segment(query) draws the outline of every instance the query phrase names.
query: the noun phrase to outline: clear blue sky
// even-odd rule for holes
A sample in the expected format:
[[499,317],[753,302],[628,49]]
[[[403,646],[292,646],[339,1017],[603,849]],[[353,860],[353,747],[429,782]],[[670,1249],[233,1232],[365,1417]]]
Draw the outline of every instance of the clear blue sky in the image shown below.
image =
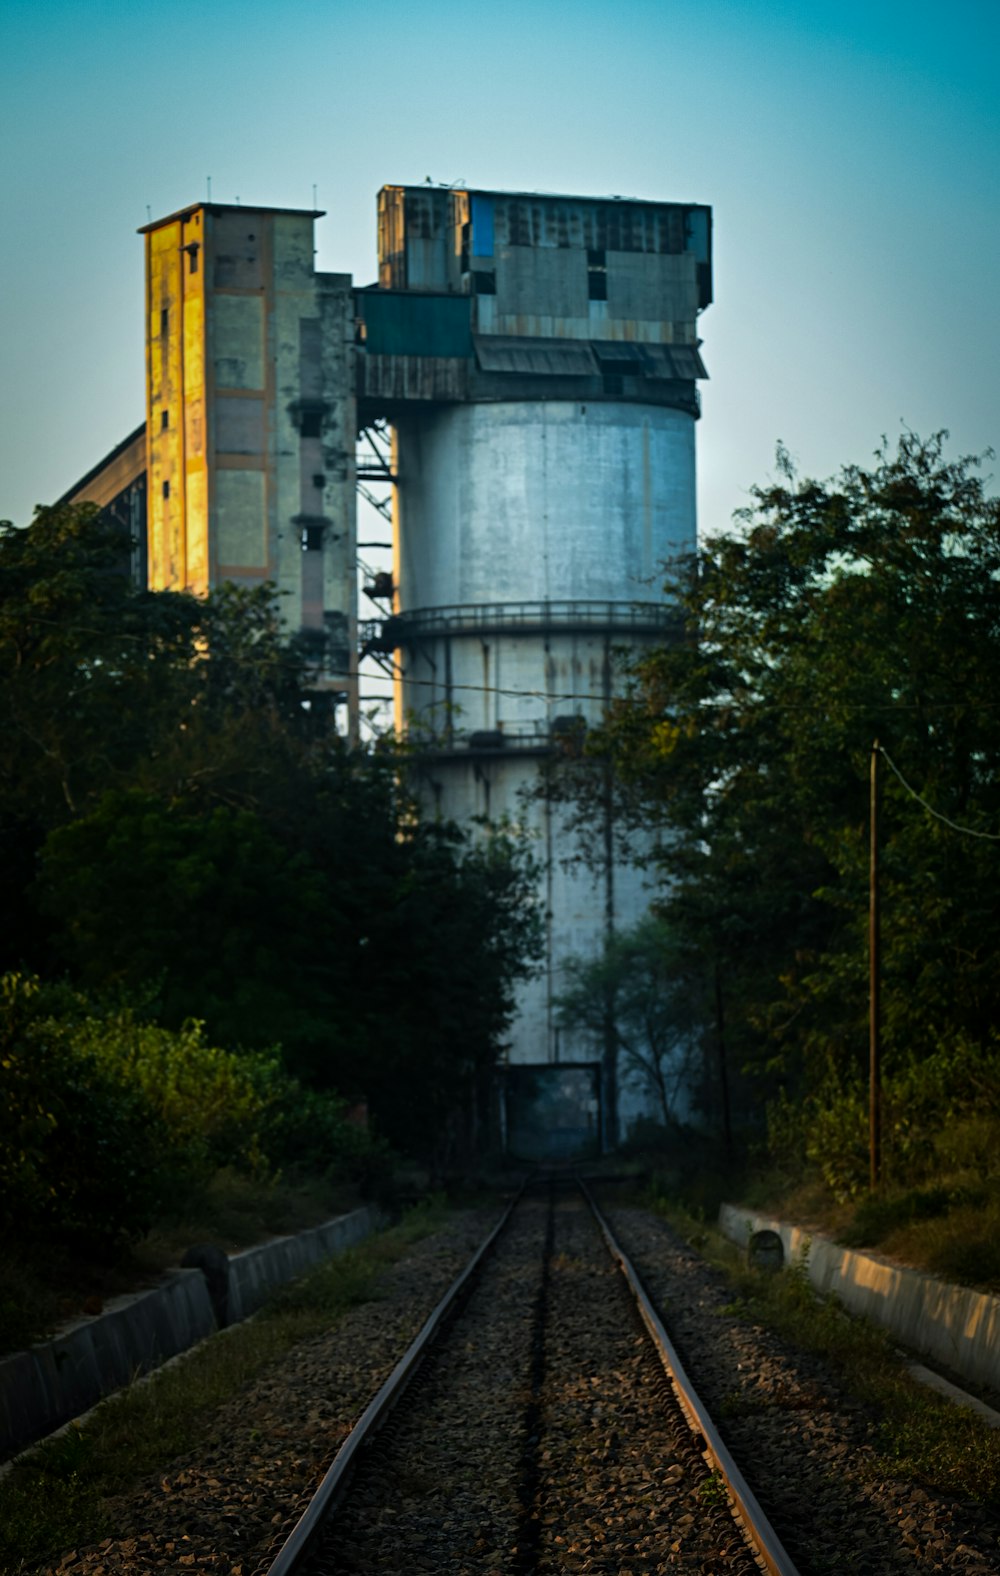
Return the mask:
[[0,236],[0,515],[25,524],[35,503],[54,500],[143,418],[141,223],[204,197],[209,174],[214,199],[307,207],[319,189],[318,264],[369,282],[375,269],[375,193],[383,182],[465,181],[467,185],[709,202],[715,210],[716,302],[701,318],[708,371],[699,430],[700,526],[723,528],[753,482],[767,479],[779,437],[807,473],[825,476],[847,461],[867,462],[882,433],[949,427],[955,451],[1000,447],[1000,117],[997,112],[1000,12],[998,0],[737,3],[733,0],[556,0],[473,6],[453,0],[388,0],[376,5],[320,0],[108,3],[104,0],[7,0],[1,25]]

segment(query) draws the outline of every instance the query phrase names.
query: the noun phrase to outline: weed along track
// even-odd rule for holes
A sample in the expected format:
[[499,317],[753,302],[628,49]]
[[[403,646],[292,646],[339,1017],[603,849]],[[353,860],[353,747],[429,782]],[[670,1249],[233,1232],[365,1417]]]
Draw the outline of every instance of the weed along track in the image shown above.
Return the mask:
[[[425,1355],[418,1373],[399,1364],[406,1396],[391,1414],[379,1413],[367,1448],[354,1430],[350,1479],[332,1467],[321,1493],[290,1538],[260,1570],[275,1576],[366,1576],[378,1572],[532,1573],[563,1572],[758,1572],[762,1556],[748,1545],[747,1489],[738,1482],[744,1524],[737,1522],[719,1463],[706,1460],[706,1443],[681,1406],[625,1276],[580,1189],[549,1182],[524,1193],[456,1301],[435,1329],[422,1332]],[[794,1576],[794,1568],[758,1511],[754,1535],[768,1569]]]

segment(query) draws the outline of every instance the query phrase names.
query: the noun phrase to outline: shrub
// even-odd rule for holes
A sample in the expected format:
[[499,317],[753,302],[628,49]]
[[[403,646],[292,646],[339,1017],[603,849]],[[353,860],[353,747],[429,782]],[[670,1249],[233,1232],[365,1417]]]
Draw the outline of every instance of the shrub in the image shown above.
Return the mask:
[[[983,1045],[957,1035],[923,1058],[906,1063],[887,1074],[883,1086],[883,1172],[886,1183],[895,1188],[916,1189],[939,1178],[967,1173],[983,1178],[1000,1176],[1000,1036]],[[817,1092],[796,1106],[783,1096],[769,1107],[769,1148],[772,1160],[799,1175],[810,1162],[839,1203],[862,1197],[868,1188],[868,1088],[858,1079],[841,1079],[831,1072]]]
[[286,1072],[279,1048],[241,1054],[209,1044],[201,1023],[189,1022],[176,1032],[140,1020],[129,1007],[102,1012],[73,990],[10,974],[0,981],[0,1223],[10,1235],[73,1235],[80,1245],[104,1246],[145,1232],[154,1220],[165,1223],[187,1209],[221,1167],[261,1177],[282,1166],[302,1175],[347,1177],[358,1182],[370,1196],[385,1196],[390,1166],[388,1148],[345,1120],[343,1102],[331,1094],[308,1090]]
[[137,1089],[117,1080],[78,1044],[81,1004],[71,993],[10,974],[0,981],[0,1219],[7,1234],[73,1233],[100,1244],[146,1229],[167,1183],[161,1167],[166,1145],[166,1132]]
[[76,1034],[76,1045],[110,1079],[136,1091],[161,1124],[174,1170],[195,1179],[206,1178],[221,1166],[232,1166],[252,1174],[269,1169],[261,1138],[272,1096],[269,1085],[280,1077],[280,1054],[277,1050],[245,1055],[207,1044],[203,1024],[190,1020],[177,1032],[139,1021],[126,1009],[111,1016],[87,1018]]

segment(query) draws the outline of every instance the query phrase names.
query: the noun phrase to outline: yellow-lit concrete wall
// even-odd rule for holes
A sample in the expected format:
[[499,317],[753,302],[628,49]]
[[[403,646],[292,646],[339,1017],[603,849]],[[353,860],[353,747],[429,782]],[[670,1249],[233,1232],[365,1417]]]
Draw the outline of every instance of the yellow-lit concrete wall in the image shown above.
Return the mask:
[[[206,210],[207,278],[205,337],[207,405],[210,447],[209,532],[213,550],[212,584],[227,581],[250,586],[274,578],[274,545],[277,505],[273,445],[269,442],[268,413],[274,401],[273,371],[269,351],[269,332],[273,309],[273,216],[253,209]],[[291,628],[298,627],[298,604],[283,608]]]
[[224,580],[247,586],[273,581],[279,589],[282,615],[289,629],[311,631],[327,640],[323,682],[356,696],[356,646],[353,305],[349,276],[315,274],[312,213],[206,205],[165,219],[147,229],[147,453],[150,495],[149,526],[150,586],[205,592]]

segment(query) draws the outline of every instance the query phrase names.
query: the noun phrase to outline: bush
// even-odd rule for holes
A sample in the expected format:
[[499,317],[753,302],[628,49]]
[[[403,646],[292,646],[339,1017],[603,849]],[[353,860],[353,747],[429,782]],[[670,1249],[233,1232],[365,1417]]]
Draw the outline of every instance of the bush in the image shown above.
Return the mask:
[[8,975],[0,979],[0,1226],[24,1240],[34,1235],[73,1236],[80,1246],[104,1247],[145,1233],[153,1222],[166,1223],[188,1210],[222,1167],[262,1179],[281,1167],[298,1176],[350,1178],[370,1197],[387,1198],[392,1165],[387,1147],[347,1121],[343,1102],[333,1094],[306,1089],[285,1071],[279,1048],[239,1054],[207,1043],[202,1025],[191,1021],[175,1032],[140,1020],[129,1007],[104,1012],[67,987],[46,985],[26,976]]
[[0,981],[0,1218],[6,1235],[77,1234],[100,1245],[144,1231],[167,1187],[162,1163],[168,1146],[165,1128],[138,1089],[116,1078],[79,1044],[82,1004],[72,993],[10,974]]
[[[959,1034],[919,1060],[909,1062],[886,1075],[883,1086],[883,1177],[889,1187],[907,1190],[918,1189],[943,1177],[968,1174],[984,1179],[1000,1176],[1000,1037],[994,1035],[987,1044],[974,1043]],[[783,1095],[768,1108],[770,1159],[789,1175],[801,1177],[809,1164],[815,1166],[833,1197],[843,1203],[863,1197],[869,1185],[868,1088],[858,1079],[841,1079],[831,1073],[817,1092],[796,1106]]]
[[176,1032],[138,1021],[129,1009],[110,1016],[87,1018],[76,1033],[75,1044],[110,1079],[136,1092],[163,1130],[173,1172],[194,1182],[207,1179],[218,1167],[231,1166],[253,1175],[269,1169],[262,1138],[273,1093],[271,1085],[281,1080],[280,1053],[276,1050],[245,1056],[206,1043],[204,1025],[192,1020]]

